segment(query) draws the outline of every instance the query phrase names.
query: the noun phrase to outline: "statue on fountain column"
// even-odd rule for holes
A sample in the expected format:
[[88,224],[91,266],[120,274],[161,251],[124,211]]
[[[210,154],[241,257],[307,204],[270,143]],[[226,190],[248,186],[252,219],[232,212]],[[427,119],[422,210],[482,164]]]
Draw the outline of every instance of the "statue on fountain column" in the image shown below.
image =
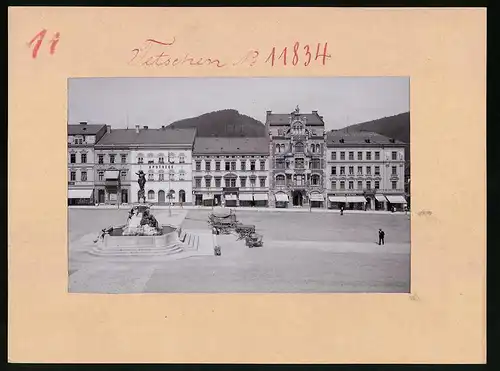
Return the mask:
[[141,202],[141,198],[145,203],[145,191],[144,189],[146,181],[145,173],[141,170],[139,170],[139,172],[135,174],[138,175],[138,182],[140,189],[138,195],[138,201]]

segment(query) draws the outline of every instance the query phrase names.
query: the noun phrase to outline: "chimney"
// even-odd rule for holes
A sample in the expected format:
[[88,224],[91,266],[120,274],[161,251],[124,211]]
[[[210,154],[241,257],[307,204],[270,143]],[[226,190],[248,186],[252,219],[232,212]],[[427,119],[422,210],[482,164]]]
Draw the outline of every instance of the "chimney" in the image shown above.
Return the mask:
[[87,122],[80,122],[80,125],[87,125]]
[[135,127],[136,133],[139,133],[139,127],[140,129],[139,125],[136,125]]
[[112,132],[111,131],[111,126],[109,125],[106,126],[107,132],[108,133]]
[[148,127],[149,126],[144,126],[144,130],[145,128],[147,131]]

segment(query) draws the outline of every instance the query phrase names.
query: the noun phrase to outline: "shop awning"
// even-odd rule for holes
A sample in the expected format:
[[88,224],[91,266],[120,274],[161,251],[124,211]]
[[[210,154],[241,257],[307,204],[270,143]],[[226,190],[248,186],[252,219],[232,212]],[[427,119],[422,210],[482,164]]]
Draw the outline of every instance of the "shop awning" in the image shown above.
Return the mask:
[[366,198],[362,196],[347,196],[346,198],[346,202],[353,203],[366,203]]
[[210,200],[214,199],[214,195],[212,194],[203,194],[202,197],[203,200]]
[[105,171],[105,179],[108,180],[115,180],[119,179],[119,171],[117,170],[109,170]]
[[255,201],[267,201],[268,199],[268,194],[254,194],[254,197],[253,197]]
[[346,202],[346,197],[344,196],[328,196],[328,200],[331,202]]
[[376,195],[375,196],[376,200],[380,202],[386,202],[387,200],[385,196],[383,195],[378,194]]
[[287,194],[283,193],[276,193],[275,196],[276,201],[279,202],[287,202],[289,201],[288,196]]
[[387,199],[390,203],[397,204],[406,204],[407,202],[405,198],[403,196],[399,195],[385,195]]
[[69,190],[68,191],[68,198],[71,199],[88,199],[92,197],[93,189],[71,189]]
[[226,201],[236,201],[238,199],[237,195],[233,194],[226,194],[224,197]]
[[322,194],[318,193],[312,193],[310,196],[310,201],[316,201],[323,202],[324,200],[324,198]]
[[252,201],[253,199],[252,194],[247,194],[243,193],[245,194],[240,194],[238,198],[239,198],[240,201]]

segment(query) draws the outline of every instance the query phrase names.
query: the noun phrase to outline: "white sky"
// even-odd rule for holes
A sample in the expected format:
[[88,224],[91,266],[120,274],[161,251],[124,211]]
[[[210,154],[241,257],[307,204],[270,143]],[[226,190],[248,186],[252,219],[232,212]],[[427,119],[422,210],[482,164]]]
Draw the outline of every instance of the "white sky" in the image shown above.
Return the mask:
[[298,104],[302,113],[317,110],[319,114],[324,116],[327,130],[335,129],[354,124],[409,111],[409,77],[363,77],[261,78],[228,78],[75,78],[68,80],[68,116],[70,125],[83,121],[106,124],[116,128],[125,128],[128,124],[131,128],[137,125],[148,125],[152,128],[170,124],[174,121],[221,109],[235,109],[260,121],[265,122],[266,111],[271,110],[275,113],[290,113]]

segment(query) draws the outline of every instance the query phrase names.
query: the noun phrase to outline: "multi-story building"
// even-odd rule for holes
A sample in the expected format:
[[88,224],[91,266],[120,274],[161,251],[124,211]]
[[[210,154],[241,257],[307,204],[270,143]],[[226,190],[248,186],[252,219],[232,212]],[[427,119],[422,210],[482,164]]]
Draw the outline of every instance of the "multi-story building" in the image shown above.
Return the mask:
[[266,128],[270,138],[269,142],[271,187],[273,195],[270,199],[270,206],[282,207],[297,206],[325,207],[324,191],[325,177],[325,164],[326,144],[325,123],[316,110],[311,113],[301,113],[298,106],[295,111],[289,114],[275,114],[271,111],[267,111]]
[[404,143],[375,133],[367,132],[350,132],[343,129],[327,133],[327,167],[328,175],[325,179],[325,188],[327,188],[328,201],[331,208],[362,209],[387,210],[395,209],[400,210],[406,204],[405,193],[405,174]]
[[145,187],[146,202],[151,203],[164,204],[170,201],[173,204],[183,204],[190,205],[192,201],[192,176],[191,163],[192,151],[196,129],[169,129],[164,127],[157,129],[136,126],[135,129],[118,129],[110,130],[97,145],[96,154],[96,167],[97,177],[96,186],[100,201],[112,204],[118,202],[125,203],[130,202],[134,203],[139,202],[139,189],[137,173],[141,170],[146,174],[147,181]]
[[95,146],[95,186],[96,202],[100,204],[126,204],[130,202],[131,177],[130,170],[130,145],[127,134],[131,132],[121,129],[112,129],[108,125],[107,132]]
[[196,137],[193,154],[193,171],[195,204],[200,205],[219,205],[224,204],[231,207],[238,206],[267,206],[269,189],[268,139],[264,137],[251,138],[231,137],[233,138]]
[[75,125],[73,124],[68,125],[68,202],[70,205],[89,204],[94,203],[95,196],[94,191],[94,146],[102,137],[106,132],[106,125],[89,124],[85,121]]

